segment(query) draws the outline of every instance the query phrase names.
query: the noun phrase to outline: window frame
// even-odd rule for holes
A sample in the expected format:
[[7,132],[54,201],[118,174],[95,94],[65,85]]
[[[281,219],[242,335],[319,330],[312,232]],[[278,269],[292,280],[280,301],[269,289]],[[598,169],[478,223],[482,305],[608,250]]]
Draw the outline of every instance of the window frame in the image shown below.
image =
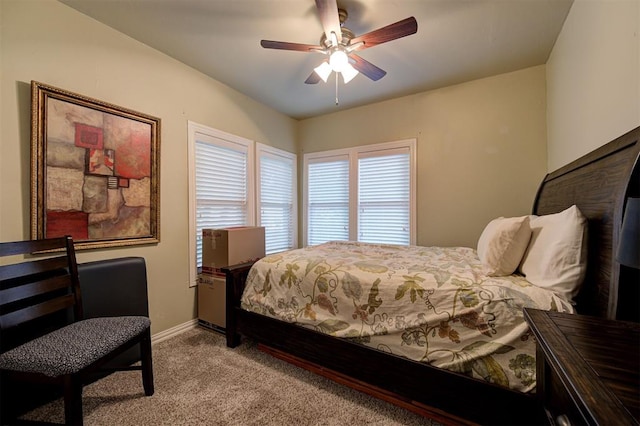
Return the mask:
[[304,154],[303,159],[303,203],[302,208],[303,212],[303,247],[308,245],[308,187],[309,163],[314,162],[329,161],[347,156],[349,160],[349,239],[358,242],[358,161],[361,156],[375,156],[386,151],[395,151],[409,148],[409,168],[410,178],[409,189],[410,193],[409,206],[409,245],[415,245],[417,240],[416,198],[417,184],[417,169],[416,138],[373,144]]
[[255,142],[251,140],[190,121],[188,121],[188,160],[189,182],[189,236],[188,240],[189,246],[189,287],[193,287],[197,285],[197,274],[196,233],[197,227],[196,212],[197,208],[196,189],[196,175],[195,160],[196,142],[198,135],[202,135],[206,138],[212,138],[224,141],[224,145],[239,145],[246,148],[247,158],[247,226],[254,226],[256,221],[256,214],[255,201],[256,197],[255,184]]

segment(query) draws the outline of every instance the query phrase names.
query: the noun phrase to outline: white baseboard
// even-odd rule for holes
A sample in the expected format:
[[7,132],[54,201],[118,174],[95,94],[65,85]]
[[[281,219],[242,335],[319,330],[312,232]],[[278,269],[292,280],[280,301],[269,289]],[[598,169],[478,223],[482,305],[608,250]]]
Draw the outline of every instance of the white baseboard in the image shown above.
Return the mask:
[[194,319],[189,321],[158,333],[153,335],[151,339],[153,345],[155,344],[175,336],[180,334],[186,331],[195,328],[198,324],[198,319]]

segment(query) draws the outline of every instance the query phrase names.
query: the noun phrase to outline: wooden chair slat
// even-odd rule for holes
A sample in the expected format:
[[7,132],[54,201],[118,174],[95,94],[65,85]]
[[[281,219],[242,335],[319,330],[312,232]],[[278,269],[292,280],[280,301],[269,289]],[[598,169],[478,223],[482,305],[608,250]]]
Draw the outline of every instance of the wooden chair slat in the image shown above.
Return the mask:
[[37,281],[32,283],[6,289],[0,291],[0,306],[29,298],[71,286],[71,279],[70,275],[66,274],[43,280]]
[[42,252],[54,250],[62,250],[66,248],[67,237],[61,237],[57,238],[38,240],[32,240],[0,243],[0,257],[24,254],[32,254],[38,252]]
[[15,311],[0,315],[0,327],[4,330],[17,326],[21,324],[53,313],[73,306],[75,300],[72,294],[68,294],[45,302],[19,309]]
[[54,257],[26,262],[0,266],[0,282],[22,277],[26,280],[28,276],[37,274],[52,273],[65,269],[68,265],[68,260],[66,256],[61,256],[57,257]]

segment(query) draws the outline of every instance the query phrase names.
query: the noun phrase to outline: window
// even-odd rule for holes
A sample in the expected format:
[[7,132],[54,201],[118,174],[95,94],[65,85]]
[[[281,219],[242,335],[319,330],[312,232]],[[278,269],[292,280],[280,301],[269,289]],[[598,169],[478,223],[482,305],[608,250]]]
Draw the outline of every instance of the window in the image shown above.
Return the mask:
[[258,143],[256,147],[257,155],[257,175],[259,179],[259,184],[257,188],[258,198],[258,224],[265,227],[265,246],[266,255],[290,249],[297,247],[297,172],[296,155]]
[[[190,236],[189,240],[190,274],[190,286],[196,285],[197,271],[202,265],[202,230],[206,228],[218,228],[259,224],[265,227],[265,249],[268,254],[297,247],[297,164],[296,155],[198,124],[189,121],[189,164]],[[257,188],[254,188],[255,177],[257,175]]]
[[403,141],[357,147],[352,149],[306,154],[304,158],[305,176],[305,244],[313,245],[332,240],[354,240],[358,241],[409,245],[415,243],[415,139]]
[[308,181],[307,190],[307,208],[308,220],[307,245],[316,245],[331,240],[349,240],[349,160],[348,155],[339,157],[324,157],[310,160],[307,169]]
[[411,240],[409,231],[410,225],[411,200],[410,195],[410,155],[409,148],[396,150],[390,150],[372,153],[362,153],[358,159],[358,241],[409,245]]
[[189,122],[190,197],[190,257],[192,266],[190,285],[196,285],[196,269],[202,266],[202,228],[217,228],[255,224],[254,203],[253,172],[254,166],[252,141]]

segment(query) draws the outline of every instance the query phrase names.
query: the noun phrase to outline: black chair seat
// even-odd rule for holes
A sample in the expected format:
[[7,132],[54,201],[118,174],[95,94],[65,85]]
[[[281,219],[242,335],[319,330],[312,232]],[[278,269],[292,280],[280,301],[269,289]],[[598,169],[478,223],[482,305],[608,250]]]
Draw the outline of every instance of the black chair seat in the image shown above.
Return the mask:
[[93,318],[76,322],[26,343],[0,355],[0,369],[22,372],[38,373],[51,377],[57,377],[67,374],[74,374],[91,365],[149,328],[150,322],[149,318],[141,316],[123,316],[114,317]]

